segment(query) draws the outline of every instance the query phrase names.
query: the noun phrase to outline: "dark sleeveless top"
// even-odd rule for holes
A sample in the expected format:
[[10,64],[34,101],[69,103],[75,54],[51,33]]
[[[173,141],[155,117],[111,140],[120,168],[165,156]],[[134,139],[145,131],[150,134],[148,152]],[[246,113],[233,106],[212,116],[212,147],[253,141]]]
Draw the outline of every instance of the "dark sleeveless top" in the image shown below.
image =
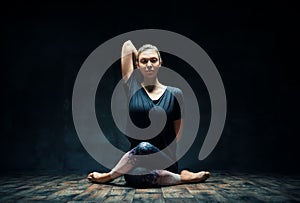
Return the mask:
[[[160,115],[164,109],[167,116],[166,124],[161,132],[156,136],[150,139],[144,140],[139,140],[129,137],[127,138],[131,144],[131,149],[138,145],[142,141],[148,142],[156,147],[161,150],[166,148],[176,137],[174,122],[182,117],[181,112],[180,106],[182,106],[183,100],[183,95],[182,91],[178,88],[167,86],[166,90],[158,100],[152,100],[148,95],[145,89],[141,85],[141,80],[142,76],[139,70],[135,70],[131,75],[128,80],[124,85],[126,94],[128,99],[131,97],[129,104],[129,112],[130,118],[133,123],[136,127],[141,128],[145,128],[150,125],[149,110],[154,107],[154,112],[155,116],[160,116]],[[169,147],[166,153],[172,160],[176,160],[176,145],[172,145],[172,147]],[[177,161],[173,166],[170,166],[167,170],[178,173]],[[131,132],[127,128],[127,133]],[[146,134],[139,136],[148,136]]]

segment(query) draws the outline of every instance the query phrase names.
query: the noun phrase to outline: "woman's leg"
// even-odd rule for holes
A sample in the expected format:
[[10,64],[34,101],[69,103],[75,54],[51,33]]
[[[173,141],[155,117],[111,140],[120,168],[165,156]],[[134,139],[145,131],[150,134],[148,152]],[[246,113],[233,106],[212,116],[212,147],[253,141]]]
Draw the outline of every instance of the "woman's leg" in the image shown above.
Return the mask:
[[[131,185],[135,187],[153,187],[160,186],[173,185],[185,183],[190,183],[203,182],[211,176],[210,172],[204,171],[199,172],[195,173],[185,170],[182,171],[180,175],[175,173],[170,172],[166,170],[152,170],[154,171],[149,171],[149,173],[145,175],[129,175],[125,175],[125,180]],[[116,173],[115,172],[113,177],[110,173],[100,173],[94,172],[89,174],[88,179],[91,181],[97,182],[101,183],[108,182],[121,175],[123,174]],[[141,170],[143,174],[145,174],[145,170],[147,170],[148,169],[140,168],[135,168]]]
[[[108,182],[124,174],[125,174],[135,168],[140,166],[140,164],[141,160],[137,159],[135,155],[145,155],[158,152],[160,150],[148,142],[141,142],[141,143],[129,151],[124,155],[113,169],[108,173],[102,173],[94,172],[89,174],[87,178],[91,181],[101,183]],[[170,159],[167,155],[163,154],[162,155],[161,159]]]
[[[113,178],[119,177],[120,175],[125,174],[135,168],[139,167],[143,167],[142,164],[142,156],[140,160],[138,156],[135,155],[145,155],[152,154],[160,151],[159,150],[159,149],[153,145],[147,142],[142,142],[126,153],[121,159],[116,166],[112,169],[110,173]],[[161,158],[164,159],[168,159],[170,158],[163,154]]]
[[210,173],[206,171],[202,171],[197,173],[195,173],[185,170],[182,171],[180,175],[178,174],[173,173],[166,170],[156,170],[157,175],[158,173],[157,184],[161,186],[169,185],[173,185],[185,183],[190,183],[203,182],[210,177]]
[[[108,173],[102,173],[94,172],[89,174],[88,178],[90,181],[102,183],[108,182],[132,170],[140,170],[134,175],[126,175],[125,178],[128,183],[136,187],[151,187],[156,186],[171,185],[185,183],[199,182],[203,182],[210,177],[210,173],[205,171],[195,173],[185,170],[182,171],[180,175],[171,172],[166,170],[156,170],[150,171],[144,168],[141,168],[139,164],[139,160],[132,157],[135,155],[144,155],[158,152],[159,149],[147,142],[143,142],[128,152],[123,156],[115,167]],[[162,157],[164,159],[169,159],[169,157],[163,154]],[[139,172],[147,175],[138,175]]]
[[[130,186],[138,188],[160,187],[161,186],[175,185],[185,183],[190,183],[203,182],[210,177],[210,173],[205,171],[203,171],[196,173],[190,172],[186,170],[182,171],[180,175],[166,170],[154,170],[149,172],[149,173],[145,175],[129,175],[127,174],[124,176],[126,181]],[[136,170],[137,174],[141,172],[144,174],[147,169],[141,168],[137,168],[133,170]]]

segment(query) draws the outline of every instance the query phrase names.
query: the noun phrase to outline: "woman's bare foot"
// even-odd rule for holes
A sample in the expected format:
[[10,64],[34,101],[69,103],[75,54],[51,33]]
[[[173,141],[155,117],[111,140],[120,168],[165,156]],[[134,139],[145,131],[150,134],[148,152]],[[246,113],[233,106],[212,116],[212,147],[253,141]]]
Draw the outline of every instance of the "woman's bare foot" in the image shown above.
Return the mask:
[[92,182],[100,183],[104,183],[112,181],[112,177],[111,176],[109,173],[103,173],[94,172],[90,173],[87,177],[88,180]]
[[188,183],[203,182],[211,176],[210,172],[204,171],[199,172],[195,173],[194,173],[186,170],[182,170],[180,175],[181,177],[182,182],[184,183]]

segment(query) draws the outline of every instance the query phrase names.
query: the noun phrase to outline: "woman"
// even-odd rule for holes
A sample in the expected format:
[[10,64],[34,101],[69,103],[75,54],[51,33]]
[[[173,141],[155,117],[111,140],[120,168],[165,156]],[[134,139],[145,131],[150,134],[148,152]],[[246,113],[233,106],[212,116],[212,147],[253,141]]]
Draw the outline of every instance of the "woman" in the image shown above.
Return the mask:
[[[139,128],[146,128],[151,124],[149,118],[149,111],[154,109],[155,114],[159,117],[162,110],[167,115],[165,125],[158,135],[149,139],[145,142],[142,142],[137,139],[127,137],[131,144],[131,150],[125,154],[114,168],[108,173],[102,173],[94,172],[89,174],[87,178],[93,182],[102,183],[109,182],[120,176],[124,175],[126,182],[130,185],[136,187],[152,187],[197,182],[203,182],[210,177],[210,173],[205,171],[195,173],[185,170],[178,174],[178,168],[176,160],[176,146],[165,151],[161,158],[171,160],[174,164],[166,169],[157,168],[156,170],[149,170],[140,166],[139,160],[133,159],[134,155],[145,155],[155,153],[166,148],[175,138],[176,142],[180,139],[183,120],[181,116],[182,93],[180,89],[174,87],[166,86],[160,83],[157,76],[159,68],[161,67],[162,61],[159,51],[155,46],[148,44],[143,46],[137,51],[132,42],[129,40],[124,43],[122,48],[121,65],[122,74],[124,85],[127,95],[130,100],[129,105],[129,114],[133,124]],[[130,175],[125,173],[133,171],[136,175]],[[147,131],[144,136],[150,135],[152,133]],[[127,133],[132,133],[129,128]],[[134,70],[135,65],[138,71]],[[147,175],[138,175],[139,173]]]

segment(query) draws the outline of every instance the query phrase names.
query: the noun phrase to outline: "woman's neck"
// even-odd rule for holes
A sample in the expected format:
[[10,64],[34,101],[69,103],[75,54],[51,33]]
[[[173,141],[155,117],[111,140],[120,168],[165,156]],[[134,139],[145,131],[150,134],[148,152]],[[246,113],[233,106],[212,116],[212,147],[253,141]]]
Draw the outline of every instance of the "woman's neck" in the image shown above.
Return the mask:
[[142,83],[143,86],[156,86],[160,84],[157,77],[153,78],[150,79],[148,78],[146,79],[145,77]]
[[143,80],[142,85],[146,90],[151,92],[155,90],[155,89],[162,88],[163,86],[158,80],[157,78],[152,78],[154,79],[144,79],[144,82]]

